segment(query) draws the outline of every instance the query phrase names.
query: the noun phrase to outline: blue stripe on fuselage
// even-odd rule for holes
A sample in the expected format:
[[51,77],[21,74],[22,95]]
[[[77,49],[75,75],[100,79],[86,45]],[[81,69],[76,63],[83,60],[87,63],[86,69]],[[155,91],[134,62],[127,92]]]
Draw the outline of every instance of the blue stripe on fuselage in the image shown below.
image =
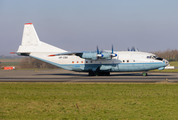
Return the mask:
[[113,66],[110,71],[113,72],[124,72],[141,71],[146,71],[161,68],[159,67],[164,67],[166,66],[165,62],[158,62],[142,63],[126,63],[110,64],[60,64],[46,60],[42,59],[37,57],[31,56],[32,57],[48,63],[56,66],[67,70],[71,70],[80,72],[84,71],[82,72],[92,71],[90,70],[94,71],[99,67],[102,65],[104,65]]

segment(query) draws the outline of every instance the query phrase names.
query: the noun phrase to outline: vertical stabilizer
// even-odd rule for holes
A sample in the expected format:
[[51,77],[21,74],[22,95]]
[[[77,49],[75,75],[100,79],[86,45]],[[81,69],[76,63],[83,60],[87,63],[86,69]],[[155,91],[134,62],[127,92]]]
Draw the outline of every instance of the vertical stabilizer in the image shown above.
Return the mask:
[[18,50],[17,53],[28,53],[28,54],[36,52],[41,52],[46,53],[44,52],[48,53],[46,52],[50,53],[48,52],[53,53],[59,53],[66,52],[65,50],[58,48],[54,46],[48,44],[39,40],[38,36],[32,23],[26,23],[24,26],[24,28],[22,40],[21,45],[20,45]]
[[32,23],[26,23],[24,27],[23,35],[22,40],[22,41],[21,45],[27,46],[34,45],[36,46],[40,44],[40,41],[36,32]]

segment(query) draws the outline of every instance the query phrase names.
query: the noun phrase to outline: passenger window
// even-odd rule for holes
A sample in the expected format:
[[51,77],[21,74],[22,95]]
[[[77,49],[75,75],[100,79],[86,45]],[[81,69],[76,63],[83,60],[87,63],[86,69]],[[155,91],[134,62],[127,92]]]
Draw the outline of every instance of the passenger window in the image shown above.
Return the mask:
[[132,61],[135,62],[135,60]]
[[92,61],[91,62],[92,64]]
[[83,61],[80,62],[83,63]]
[[125,62],[125,60],[122,61]]
[[88,61],[85,62],[88,63]]
[[126,61],[129,62],[129,60]]
[[71,62],[74,63],[74,61]]
[[78,64],[78,61],[77,62]]

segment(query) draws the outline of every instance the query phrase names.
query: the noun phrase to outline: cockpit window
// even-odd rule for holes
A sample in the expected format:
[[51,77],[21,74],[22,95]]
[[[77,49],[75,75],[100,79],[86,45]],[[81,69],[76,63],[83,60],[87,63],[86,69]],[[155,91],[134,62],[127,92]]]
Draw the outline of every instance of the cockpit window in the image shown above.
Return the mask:
[[147,56],[147,58],[151,58],[151,56]]
[[158,57],[155,55],[150,57],[153,59],[156,59]]
[[159,60],[163,60],[163,58],[161,58],[155,55],[150,56],[151,59]]

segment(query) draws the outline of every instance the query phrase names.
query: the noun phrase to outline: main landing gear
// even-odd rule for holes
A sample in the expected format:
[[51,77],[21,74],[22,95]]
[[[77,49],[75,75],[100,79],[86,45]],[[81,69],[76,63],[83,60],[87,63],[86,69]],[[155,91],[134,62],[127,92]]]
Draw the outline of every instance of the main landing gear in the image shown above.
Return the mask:
[[147,76],[148,75],[147,72],[143,72],[143,76]]
[[88,75],[91,76],[110,76],[110,72],[96,72],[90,71]]

